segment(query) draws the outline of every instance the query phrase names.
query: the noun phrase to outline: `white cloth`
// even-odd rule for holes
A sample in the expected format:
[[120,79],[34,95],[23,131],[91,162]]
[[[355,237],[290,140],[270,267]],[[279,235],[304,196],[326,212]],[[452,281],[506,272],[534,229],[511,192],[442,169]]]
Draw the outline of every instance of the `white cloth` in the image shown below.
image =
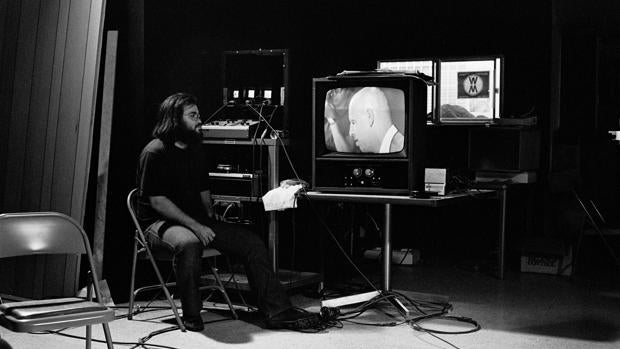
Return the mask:
[[295,194],[302,188],[302,184],[296,184],[298,185],[286,186],[282,186],[271,190],[265,194],[262,198],[263,203],[265,208],[265,211],[282,210],[289,208],[296,208],[297,206]]
[[398,131],[397,128],[393,125],[391,125],[391,126],[387,131],[385,134],[380,147],[379,153],[389,153],[392,140],[394,136]]

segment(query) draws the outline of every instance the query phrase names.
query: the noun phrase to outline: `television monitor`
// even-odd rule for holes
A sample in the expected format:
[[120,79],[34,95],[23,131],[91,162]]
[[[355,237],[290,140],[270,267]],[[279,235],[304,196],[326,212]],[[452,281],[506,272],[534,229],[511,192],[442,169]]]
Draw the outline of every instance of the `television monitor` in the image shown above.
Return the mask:
[[313,79],[313,109],[312,186],[316,191],[397,194],[410,194],[424,189],[424,138],[427,104],[427,82],[422,76],[414,74],[375,72],[358,72]]
[[503,80],[503,68],[504,60],[502,56],[487,56],[483,57],[472,57],[453,59],[439,59],[437,72],[438,90],[435,114],[439,119],[439,123],[491,123],[496,119],[501,117],[503,102],[502,98]]
[[[434,60],[430,59],[392,59],[388,60],[381,60],[377,61],[377,69],[386,70],[397,72],[412,73],[419,72],[431,77],[435,82],[436,70],[436,64]],[[434,102],[436,91],[435,84],[427,86],[427,122],[433,122]]]

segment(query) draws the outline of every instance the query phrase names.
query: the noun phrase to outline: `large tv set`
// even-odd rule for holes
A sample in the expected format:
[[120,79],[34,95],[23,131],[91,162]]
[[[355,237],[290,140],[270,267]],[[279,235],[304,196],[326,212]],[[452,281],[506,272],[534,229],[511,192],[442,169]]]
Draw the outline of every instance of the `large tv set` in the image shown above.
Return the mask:
[[312,188],[317,191],[411,195],[424,190],[424,139],[427,105],[427,77],[422,74],[392,73],[373,71],[369,72],[346,72],[333,76],[313,79],[313,105]]

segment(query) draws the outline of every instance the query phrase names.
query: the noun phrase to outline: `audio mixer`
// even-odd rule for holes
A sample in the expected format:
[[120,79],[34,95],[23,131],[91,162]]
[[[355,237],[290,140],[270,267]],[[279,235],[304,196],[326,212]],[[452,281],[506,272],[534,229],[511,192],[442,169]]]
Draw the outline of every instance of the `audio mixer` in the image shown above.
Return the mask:
[[202,135],[205,138],[219,138],[232,139],[230,138],[239,139],[251,138],[255,135],[259,122],[259,121],[250,119],[227,119],[223,120],[214,120],[200,126]]

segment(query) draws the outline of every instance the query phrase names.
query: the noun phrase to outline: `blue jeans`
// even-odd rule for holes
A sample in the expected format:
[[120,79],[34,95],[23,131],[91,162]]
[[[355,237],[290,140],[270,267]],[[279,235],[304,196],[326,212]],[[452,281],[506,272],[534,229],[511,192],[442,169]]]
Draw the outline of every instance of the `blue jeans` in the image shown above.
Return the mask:
[[[233,224],[216,221],[209,221],[206,225],[213,229],[216,235],[213,241],[208,245],[224,254],[236,257],[243,263],[251,290],[256,292],[258,307],[268,318],[292,306],[289,298],[272,269],[264,243],[253,233],[243,228]],[[202,256],[203,245],[193,232],[184,226],[172,224],[166,221],[158,221],[146,228],[146,237],[150,245],[154,248],[165,248],[173,254],[173,264],[184,316],[198,316],[202,308],[202,301],[199,289],[199,282],[202,271]]]

